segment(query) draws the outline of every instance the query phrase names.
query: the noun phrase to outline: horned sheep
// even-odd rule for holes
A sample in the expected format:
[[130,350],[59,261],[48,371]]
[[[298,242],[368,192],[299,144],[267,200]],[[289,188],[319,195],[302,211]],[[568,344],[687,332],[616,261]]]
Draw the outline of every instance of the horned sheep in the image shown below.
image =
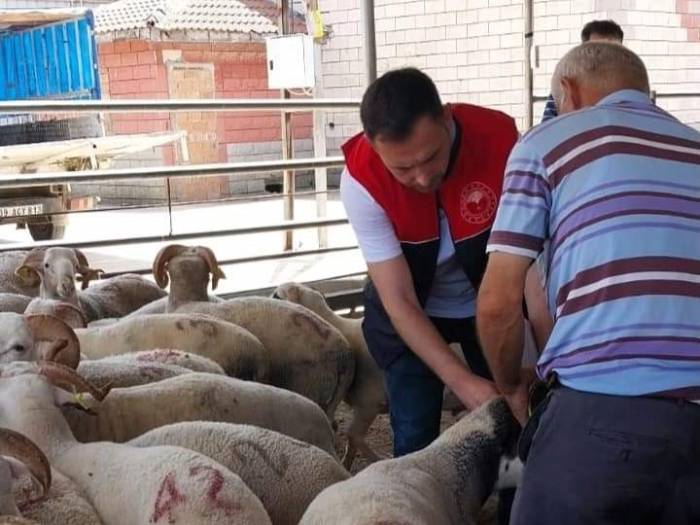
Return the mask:
[[73,400],[73,396],[62,389],[69,387],[90,392],[99,401],[106,395],[87,383],[70,368],[55,364],[14,363],[5,366],[0,377],[0,419],[2,424],[29,437],[44,451],[51,462],[79,485],[107,525],[124,523],[141,524],[176,521],[189,524],[244,523],[254,525],[271,523],[260,501],[237,476],[207,457],[187,449],[165,446],[139,448],[126,445],[104,442],[83,444],[76,440],[57,406]]

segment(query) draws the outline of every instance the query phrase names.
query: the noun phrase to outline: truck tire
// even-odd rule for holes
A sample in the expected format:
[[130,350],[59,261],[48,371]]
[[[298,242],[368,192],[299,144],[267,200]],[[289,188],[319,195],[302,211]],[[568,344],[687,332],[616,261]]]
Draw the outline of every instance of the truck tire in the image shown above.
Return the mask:
[[58,240],[64,237],[66,226],[65,224],[58,225],[53,222],[42,222],[40,223],[32,223],[28,224],[28,228],[33,240],[37,241],[46,240]]

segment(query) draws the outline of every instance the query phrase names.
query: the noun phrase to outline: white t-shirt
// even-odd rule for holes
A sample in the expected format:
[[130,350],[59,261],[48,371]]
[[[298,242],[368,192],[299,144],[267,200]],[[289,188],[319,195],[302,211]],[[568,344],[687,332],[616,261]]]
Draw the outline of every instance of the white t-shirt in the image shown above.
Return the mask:
[[[392,259],[403,253],[391,221],[383,209],[357,180],[350,175],[346,168],[341,176],[340,189],[341,198],[358,241],[360,248],[367,263],[376,263]],[[453,241],[445,212],[440,208],[440,244],[436,271],[430,293],[425,306],[426,314],[433,317],[452,318],[474,317],[476,293],[456,257]]]

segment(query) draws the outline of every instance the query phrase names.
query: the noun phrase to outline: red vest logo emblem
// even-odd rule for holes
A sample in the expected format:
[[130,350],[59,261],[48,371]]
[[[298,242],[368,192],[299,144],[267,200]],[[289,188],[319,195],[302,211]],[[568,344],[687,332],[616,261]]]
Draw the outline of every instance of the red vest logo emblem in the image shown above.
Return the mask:
[[480,224],[485,223],[492,218],[497,208],[498,202],[497,196],[493,190],[483,183],[479,182],[472,182],[463,188],[460,198],[460,212],[464,220],[471,224]]

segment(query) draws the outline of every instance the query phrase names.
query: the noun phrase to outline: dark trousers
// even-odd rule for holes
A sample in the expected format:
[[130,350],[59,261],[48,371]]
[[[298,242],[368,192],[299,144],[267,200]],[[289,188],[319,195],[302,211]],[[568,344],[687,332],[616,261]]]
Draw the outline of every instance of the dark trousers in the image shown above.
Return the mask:
[[[385,369],[385,374],[389,399],[391,425],[394,436],[394,456],[398,457],[421,449],[431,443],[439,434],[444,385],[440,379],[407,347],[405,352]],[[460,343],[465,357],[473,372],[483,377],[492,378],[477,339],[474,318],[462,319],[430,318],[447,343]]]
[[517,492],[510,525],[597,525],[616,524],[645,525],[658,524],[679,525],[700,523],[700,406],[689,402],[647,397],[630,397],[589,394],[557,386],[551,394],[534,434],[526,460],[523,481]]

